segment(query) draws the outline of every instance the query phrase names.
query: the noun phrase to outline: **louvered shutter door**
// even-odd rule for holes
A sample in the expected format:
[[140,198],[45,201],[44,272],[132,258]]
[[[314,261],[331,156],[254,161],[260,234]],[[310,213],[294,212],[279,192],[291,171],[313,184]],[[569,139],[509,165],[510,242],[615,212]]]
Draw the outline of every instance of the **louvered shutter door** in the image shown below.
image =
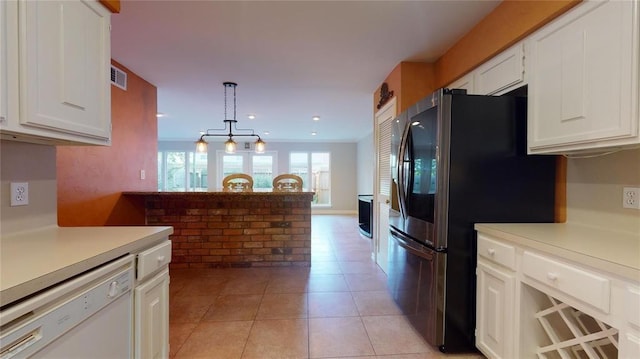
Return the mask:
[[378,179],[379,183],[379,195],[390,196],[391,180],[390,158],[391,144],[391,137],[393,117],[389,117],[379,124],[378,140],[379,160],[379,175]]

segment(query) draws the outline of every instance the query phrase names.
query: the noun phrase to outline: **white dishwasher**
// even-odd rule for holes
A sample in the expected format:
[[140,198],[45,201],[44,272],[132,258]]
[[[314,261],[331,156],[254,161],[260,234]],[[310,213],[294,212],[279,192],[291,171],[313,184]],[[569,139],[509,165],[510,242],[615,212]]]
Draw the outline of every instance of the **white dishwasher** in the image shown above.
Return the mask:
[[132,338],[132,289],[134,285],[134,255],[127,255],[77,276],[0,310],[0,359],[19,358],[128,358],[132,356],[133,349]]

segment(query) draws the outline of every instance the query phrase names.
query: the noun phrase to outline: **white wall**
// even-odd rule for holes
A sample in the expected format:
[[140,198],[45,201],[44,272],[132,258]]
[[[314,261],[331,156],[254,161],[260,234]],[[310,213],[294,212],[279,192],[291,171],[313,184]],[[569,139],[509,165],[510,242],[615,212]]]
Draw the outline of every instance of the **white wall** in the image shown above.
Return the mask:
[[[290,151],[325,152],[330,152],[331,170],[331,208],[319,210],[314,209],[314,213],[357,213],[357,174],[358,168],[357,161],[357,143],[286,142],[267,142],[267,151],[277,151],[277,174],[288,173],[289,155]],[[211,141],[208,147],[208,188],[214,190],[221,186],[216,180],[216,150],[223,150],[223,143]],[[180,150],[195,151],[195,145],[193,141],[158,141],[158,150]],[[238,142],[238,148],[242,147],[244,143]]]
[[373,194],[374,188],[375,162],[373,132],[371,133],[357,142],[357,194]]
[[608,155],[590,158],[569,158],[567,162],[567,222],[583,224],[591,226],[607,228],[612,230],[628,232],[636,234],[640,233],[640,210],[632,209],[626,209],[622,207],[622,193],[623,187],[640,187],[640,149],[622,151]]
[[[52,146],[40,145],[10,141],[0,141],[0,182],[1,186],[0,197],[0,234],[4,235],[45,226],[52,226],[57,225],[57,194],[56,161],[56,148]],[[10,207],[10,182],[27,182],[29,189],[29,204],[25,206]]]

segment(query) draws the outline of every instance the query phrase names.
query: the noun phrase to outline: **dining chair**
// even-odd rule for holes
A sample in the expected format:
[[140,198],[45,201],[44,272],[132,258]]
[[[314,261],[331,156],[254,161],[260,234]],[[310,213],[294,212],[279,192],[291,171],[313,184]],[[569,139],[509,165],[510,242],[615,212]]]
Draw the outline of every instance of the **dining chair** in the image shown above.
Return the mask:
[[223,191],[228,192],[251,192],[253,189],[253,179],[250,175],[239,173],[229,175],[224,178],[222,183]]
[[275,177],[272,182],[273,186],[273,190],[277,192],[298,192],[302,191],[303,186],[303,182],[302,178],[296,175],[292,174],[282,174]]

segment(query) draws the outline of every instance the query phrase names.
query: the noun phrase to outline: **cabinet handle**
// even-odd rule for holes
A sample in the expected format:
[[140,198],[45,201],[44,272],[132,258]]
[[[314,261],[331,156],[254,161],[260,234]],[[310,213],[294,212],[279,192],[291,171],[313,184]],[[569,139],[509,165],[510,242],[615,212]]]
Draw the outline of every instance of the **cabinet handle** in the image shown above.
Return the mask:
[[163,263],[165,259],[165,256],[159,256],[157,259],[158,263]]
[[390,204],[390,200],[386,199],[388,200],[385,200],[385,204]]
[[549,279],[549,280],[554,282],[557,281],[558,277],[559,276],[555,273],[548,272],[547,275],[547,279]]
[[495,254],[495,249],[490,248],[488,249],[487,250],[487,251],[490,256],[494,256]]

